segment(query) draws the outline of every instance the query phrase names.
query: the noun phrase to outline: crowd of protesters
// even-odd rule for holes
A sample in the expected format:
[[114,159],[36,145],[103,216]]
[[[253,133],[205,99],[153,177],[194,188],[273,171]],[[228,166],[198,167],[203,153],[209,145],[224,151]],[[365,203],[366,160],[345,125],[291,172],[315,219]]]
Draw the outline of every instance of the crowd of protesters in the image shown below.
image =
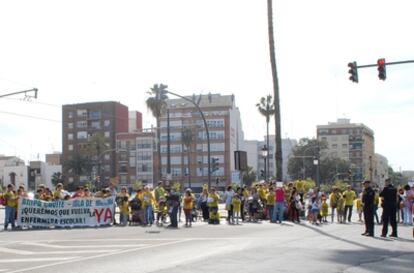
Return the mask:
[[[364,222],[366,228],[363,235],[374,236],[374,219],[383,226],[381,237],[387,236],[389,223],[393,229],[390,236],[397,237],[397,223],[408,225],[413,225],[413,211],[414,189],[408,185],[398,188],[394,187],[388,178],[382,190],[374,189],[369,181],[363,182],[364,190],[358,194],[348,185],[345,191],[333,187],[331,193],[323,193],[318,187],[306,189],[302,180],[285,184],[281,182],[259,183],[252,186],[228,186],[224,193],[220,193],[214,188],[208,189],[206,185],[197,197],[189,188],[183,192],[177,187],[167,187],[160,181],[154,189],[147,185],[142,186],[132,194],[123,186],[118,194],[113,186],[94,193],[86,187],[79,186],[73,194],[63,189],[63,184],[59,183],[53,191],[41,184],[34,194],[34,198],[47,201],[97,197],[102,198],[113,196],[120,215],[118,224],[114,219],[114,224],[126,226],[133,225],[150,226],[154,224],[177,229],[183,210],[185,218],[185,227],[192,227],[192,222],[200,220],[213,224],[220,224],[220,218],[219,203],[223,202],[227,213],[226,221],[230,224],[253,223],[266,220],[272,223],[281,223],[285,220],[300,223],[304,219],[317,226],[327,222],[330,213],[330,222],[345,223],[352,221],[352,215],[355,207],[359,222]],[[24,187],[20,186],[16,191],[11,183],[0,197],[1,204],[5,206],[5,216],[4,227],[6,231],[9,225],[14,229],[19,197],[29,197]],[[377,209],[382,206],[382,214],[379,218]]]

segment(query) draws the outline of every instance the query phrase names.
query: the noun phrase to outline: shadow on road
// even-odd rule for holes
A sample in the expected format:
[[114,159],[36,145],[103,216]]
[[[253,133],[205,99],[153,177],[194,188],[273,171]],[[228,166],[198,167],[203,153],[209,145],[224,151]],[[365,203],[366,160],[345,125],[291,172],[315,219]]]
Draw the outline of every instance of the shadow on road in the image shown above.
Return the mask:
[[[414,253],[410,251],[391,250],[385,248],[381,248],[343,238],[326,232],[320,228],[312,226],[303,225],[303,227],[311,230],[324,236],[361,248],[362,249],[348,250],[329,250],[330,252],[329,258],[336,263],[340,263],[349,266],[349,268],[367,265],[367,270],[374,272],[412,272],[413,268],[413,261]],[[375,237],[371,240],[379,240],[392,243],[394,240],[404,242],[414,243],[413,241],[399,238],[395,239]],[[340,272],[346,271],[344,270]]]

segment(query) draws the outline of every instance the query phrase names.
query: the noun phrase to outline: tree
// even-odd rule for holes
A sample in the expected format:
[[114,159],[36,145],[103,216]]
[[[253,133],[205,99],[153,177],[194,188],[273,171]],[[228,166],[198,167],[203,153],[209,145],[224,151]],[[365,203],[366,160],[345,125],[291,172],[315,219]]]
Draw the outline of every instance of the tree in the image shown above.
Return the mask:
[[182,129],[182,141],[185,146],[186,146],[187,152],[187,159],[188,179],[188,187],[191,188],[191,170],[190,166],[191,158],[190,159],[191,153],[191,144],[193,143],[194,139],[194,135],[192,129],[188,127]]
[[56,187],[57,184],[63,182],[63,180],[62,173],[60,172],[56,172],[54,173],[53,173],[51,177],[51,181],[53,186]]
[[256,181],[257,174],[253,169],[251,166],[248,166],[247,170],[243,175],[243,183],[250,186],[254,181]]
[[157,179],[160,180],[162,176],[161,154],[160,135],[160,120],[161,116],[165,113],[167,109],[167,105],[166,101],[169,97],[166,95],[167,89],[166,91],[167,86],[162,84],[158,85],[159,84],[154,84],[152,88],[146,93],[153,96],[148,98],[146,101],[147,108],[151,111],[152,115],[156,118],[157,144],[158,168]]
[[398,185],[402,186],[407,184],[409,180],[409,178],[405,176],[400,172],[395,172],[392,167],[388,167],[388,175],[391,180],[391,181],[394,185]]
[[[265,98],[263,96],[260,100],[260,103],[257,103],[256,106],[261,115],[265,116],[266,120],[266,133],[267,137],[266,140],[267,149],[269,150],[269,127],[270,117],[274,115],[275,113],[275,107],[273,102],[272,101],[272,97],[273,96],[269,95]],[[269,166],[269,161],[267,157],[266,159],[266,175],[265,173],[266,178],[268,178]]]
[[90,137],[90,138],[87,145],[87,154],[88,156],[94,164],[96,168],[96,175],[100,177],[102,177],[101,170],[101,159],[100,157],[106,152],[113,151],[107,149],[111,148],[107,145],[106,140],[103,133],[102,132],[98,132]]
[[339,158],[332,158],[328,157],[320,159],[318,154],[320,149],[326,148],[326,143],[313,139],[304,138],[299,141],[299,145],[294,148],[293,153],[288,162],[288,172],[291,177],[305,179],[310,177],[314,177],[316,181],[316,169],[318,167],[314,165],[313,160],[319,157],[319,177],[321,183],[332,183],[338,179],[348,180],[348,171],[350,168],[350,162]]
[[283,177],[282,168],[283,159],[282,158],[282,152],[281,129],[281,118],[280,109],[279,86],[278,76],[277,74],[276,57],[274,43],[273,20],[273,6],[272,0],[267,0],[268,26],[269,45],[271,66],[272,75],[273,83],[273,92],[275,112],[275,150],[276,172],[276,177],[278,181],[282,181]]
[[88,174],[91,172],[93,164],[90,158],[87,157],[78,153],[75,153],[72,158],[63,163],[65,169],[70,172],[70,171],[74,174],[75,180],[74,182],[75,184],[80,182],[80,176],[83,175]]
[[299,179],[299,178],[304,179],[309,177],[313,177],[313,174],[316,174],[313,163],[313,157],[317,157],[317,151],[318,147],[320,148],[323,144],[316,140],[307,138],[302,138],[297,146],[293,150],[292,155],[289,159],[288,164],[288,173],[292,178]]

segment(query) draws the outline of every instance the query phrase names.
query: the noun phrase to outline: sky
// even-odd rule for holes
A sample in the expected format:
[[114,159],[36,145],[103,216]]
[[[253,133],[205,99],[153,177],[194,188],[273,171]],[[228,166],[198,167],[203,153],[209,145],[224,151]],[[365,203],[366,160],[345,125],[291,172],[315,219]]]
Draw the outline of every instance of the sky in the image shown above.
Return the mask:
[[[263,140],[266,130],[265,120],[258,112],[255,105],[265,96],[273,92],[269,54],[266,0],[74,0],[68,1],[46,0],[1,0],[0,5],[0,95],[35,88],[39,90],[38,99],[24,100],[22,95],[0,99],[0,154],[16,155],[25,160],[45,159],[43,154],[61,150],[61,105],[95,101],[118,101],[143,113],[144,128],[156,123],[145,105],[146,93],[154,83],[166,83],[171,91],[184,95],[215,93],[226,95],[235,94],[236,105],[240,108],[245,139]],[[387,157],[393,170],[414,170],[412,137],[414,133],[412,118],[414,114],[414,64],[387,65],[387,81],[379,81],[375,67],[359,69],[359,84],[352,83],[349,79],[347,63],[356,61],[358,65],[373,64],[380,58],[385,58],[387,62],[414,60],[413,1],[351,0],[275,0],[273,9],[276,56],[280,91],[282,136],[296,139],[316,137],[316,126],[333,122],[340,118],[349,118],[352,122],[365,124],[375,131],[375,151]],[[274,123],[272,119],[270,130],[274,133]]]

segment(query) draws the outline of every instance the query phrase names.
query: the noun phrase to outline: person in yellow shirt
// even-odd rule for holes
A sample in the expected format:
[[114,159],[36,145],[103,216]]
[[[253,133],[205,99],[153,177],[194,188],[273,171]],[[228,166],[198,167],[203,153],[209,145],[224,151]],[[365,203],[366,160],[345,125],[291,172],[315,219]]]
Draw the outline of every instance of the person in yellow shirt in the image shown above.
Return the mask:
[[215,188],[212,188],[210,191],[207,202],[208,202],[209,212],[209,224],[219,224],[220,222],[220,217],[218,209],[218,205],[220,198],[218,194],[217,193]]
[[232,223],[234,224],[234,223],[238,225],[239,223],[240,214],[241,210],[241,200],[238,194],[236,193],[233,197],[232,199],[233,211]]
[[335,210],[337,210],[337,206],[338,200],[340,196],[340,194],[337,188],[335,187],[331,190],[333,190],[329,196],[329,202],[331,209],[331,221],[333,224],[335,214]]
[[18,197],[16,193],[14,191],[14,185],[10,184],[7,186],[7,190],[3,195],[4,200],[5,198],[5,213],[4,230],[7,230],[9,224],[11,224],[12,229],[15,229],[15,217],[17,205]]
[[153,223],[153,207],[152,205],[154,201],[154,197],[148,186],[147,185],[144,189],[143,198],[144,214],[145,224],[148,225],[152,225]]
[[192,225],[192,214],[194,203],[194,197],[191,191],[191,189],[187,189],[184,195],[183,202],[183,208],[185,216],[185,226],[187,227],[191,227]]
[[124,226],[125,226],[128,224],[129,216],[129,194],[127,193],[127,189],[126,187],[122,187],[121,190],[120,194],[119,192],[116,198],[120,213],[120,224]]
[[326,223],[327,222],[327,218],[328,212],[329,207],[326,201],[326,198],[323,198],[322,200],[321,211],[322,221]]
[[351,185],[349,185],[348,184],[347,189],[343,194],[343,196],[345,200],[344,220],[344,221],[348,220],[348,222],[351,222],[352,213],[354,200],[356,199],[356,194],[352,189]]
[[340,195],[337,201],[337,213],[338,223],[345,223],[346,220],[344,216],[345,205],[345,201],[344,197]]
[[374,216],[376,220],[377,224],[380,224],[379,217],[378,218],[378,213],[377,213],[380,201],[380,198],[379,191],[380,190],[376,189],[373,191],[375,192],[374,201]]
[[270,187],[266,199],[267,209],[269,221],[271,221],[271,219],[273,215],[274,206],[275,202],[275,193],[273,187]]
[[357,210],[359,219],[359,220],[357,221],[362,222],[362,214],[363,210],[362,203],[362,192],[355,201],[355,205]]

